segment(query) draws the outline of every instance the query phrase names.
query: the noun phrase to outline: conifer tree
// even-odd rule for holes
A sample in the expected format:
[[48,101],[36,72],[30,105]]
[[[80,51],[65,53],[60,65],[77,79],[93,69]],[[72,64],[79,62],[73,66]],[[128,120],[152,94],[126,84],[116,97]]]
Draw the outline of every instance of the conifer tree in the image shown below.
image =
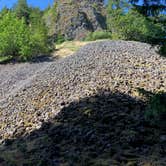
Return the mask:
[[14,8],[14,12],[15,12],[17,17],[20,18],[24,17],[26,21],[27,24],[29,21],[30,10],[27,3],[27,0],[18,0],[18,1]]
[[135,7],[135,9],[138,11],[142,14],[147,17],[150,16],[157,16],[162,12],[166,11],[166,0],[143,0],[143,3],[141,4],[142,1],[140,0],[130,0],[128,1],[132,3],[131,4]]

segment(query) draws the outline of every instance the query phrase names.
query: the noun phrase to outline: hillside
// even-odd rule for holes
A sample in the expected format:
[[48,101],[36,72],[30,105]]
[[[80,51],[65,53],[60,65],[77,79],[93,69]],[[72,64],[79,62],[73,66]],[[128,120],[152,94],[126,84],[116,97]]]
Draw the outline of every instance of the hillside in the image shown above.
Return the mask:
[[166,162],[165,154],[166,141],[164,124],[157,126],[150,124],[145,120],[144,115],[146,108],[146,99],[138,93],[138,89],[143,89],[150,93],[156,93],[161,90],[165,92],[166,86],[166,59],[156,53],[157,49],[148,44],[138,42],[126,41],[107,41],[91,43],[83,47],[71,56],[50,62],[30,63],[11,65],[0,65],[0,90],[1,95],[0,102],[0,137],[1,141],[0,152],[0,165],[5,166],[17,166],[26,165],[30,166],[43,165],[47,166],[92,165],[125,165],[129,166],[138,165],[152,165],[163,166]]

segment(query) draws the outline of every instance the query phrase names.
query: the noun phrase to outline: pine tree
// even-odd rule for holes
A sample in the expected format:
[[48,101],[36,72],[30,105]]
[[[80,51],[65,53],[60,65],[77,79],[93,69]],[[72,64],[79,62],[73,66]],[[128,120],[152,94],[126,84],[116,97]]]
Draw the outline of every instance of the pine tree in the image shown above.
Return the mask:
[[29,18],[30,12],[27,2],[27,0],[18,0],[18,1],[14,8],[14,12],[15,12],[17,17],[20,18],[24,17],[26,21],[27,24],[29,22]]
[[128,1],[132,3],[131,4],[135,7],[136,10],[142,14],[147,17],[150,16],[157,16],[162,12],[166,11],[166,0],[143,0],[143,5],[142,3],[140,6],[139,2],[141,3],[142,1],[140,0],[130,0]]
[[107,22],[108,30],[112,32],[112,36],[114,39],[133,40],[151,43],[155,44],[156,43],[161,43],[165,36],[164,25],[153,19],[156,17],[148,17],[139,12],[132,7],[131,3],[127,0],[110,0],[108,1],[107,10]]
[[4,6],[0,12],[1,17],[2,16],[8,13],[9,11],[9,10],[5,5],[5,8]]

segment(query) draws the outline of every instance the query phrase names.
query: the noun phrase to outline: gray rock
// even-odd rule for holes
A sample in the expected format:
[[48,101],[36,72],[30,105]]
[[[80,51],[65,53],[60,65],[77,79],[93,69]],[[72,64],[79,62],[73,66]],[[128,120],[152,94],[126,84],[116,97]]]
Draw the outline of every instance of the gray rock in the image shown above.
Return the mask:
[[161,135],[160,138],[161,143],[162,142],[166,142],[166,135]]
[[105,11],[104,7],[103,3],[104,4],[103,0],[97,0],[93,1],[89,0],[82,1],[74,0],[70,1],[66,0],[58,0],[57,3],[57,17],[56,21],[51,22],[50,16],[49,15],[47,19],[46,17],[46,23],[48,27],[52,26],[54,27],[52,31],[52,27],[50,28],[51,30],[50,34],[52,35],[61,33],[60,34],[64,35],[66,39],[71,40],[73,39],[80,40],[86,37],[89,32],[93,32],[93,31],[106,29]]
[[[21,127],[25,128],[25,133],[28,133],[41,126],[41,122],[48,121],[57,114],[60,110],[74,101],[79,102],[80,99],[92,96],[97,93],[101,89],[108,89],[113,92],[119,91],[134,97],[139,97],[134,93],[137,87],[142,88],[148,91],[165,90],[166,88],[166,80],[164,79],[160,82],[160,87],[158,82],[161,78],[166,78],[166,59],[157,54],[155,49],[151,45],[143,43],[126,41],[105,41],[101,42],[96,42],[85,46],[72,56],[57,61],[31,64],[4,65],[0,65],[0,93],[4,89],[5,95],[0,97],[0,138],[9,138],[14,137],[11,132],[6,131],[13,131],[13,128],[18,129]],[[127,105],[129,101],[123,101]],[[110,102],[114,102],[113,98]]]

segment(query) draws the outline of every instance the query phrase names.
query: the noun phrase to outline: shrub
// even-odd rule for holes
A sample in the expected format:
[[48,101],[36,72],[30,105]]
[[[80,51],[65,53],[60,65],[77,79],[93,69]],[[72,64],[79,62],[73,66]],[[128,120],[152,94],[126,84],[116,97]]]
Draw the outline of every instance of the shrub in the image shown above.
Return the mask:
[[47,48],[46,34],[44,34],[42,29],[39,29],[41,28],[35,30],[31,27],[26,24],[24,18],[18,19],[13,13],[9,12],[3,16],[0,20],[0,56],[11,56],[14,58],[21,60],[27,60],[40,53],[43,53],[47,51],[46,46]]
[[160,54],[166,57],[166,42],[162,44],[161,44],[159,52]]
[[162,116],[165,114],[166,116],[166,93],[160,92],[156,94],[150,98],[147,111],[146,110],[145,116],[147,120],[153,123],[160,122],[158,121],[162,120]]
[[143,16],[136,11],[132,10],[131,10],[127,13],[122,13],[122,12],[118,10],[114,10],[112,15],[107,18],[108,26],[109,29],[112,33],[112,37],[113,39],[132,40],[146,42],[151,42],[158,38],[162,38],[164,34],[163,28],[161,24],[156,24]]
[[[25,23],[23,19],[19,20],[13,15],[10,13],[8,13],[2,17],[0,21],[0,37],[1,35],[0,42],[0,55],[3,56],[8,56],[13,55],[11,56],[16,56],[21,53],[20,52],[20,51],[23,52],[22,56],[23,54],[24,56],[24,51],[22,45],[24,46],[24,44],[22,43],[26,42],[27,44],[27,41],[30,35],[28,34],[28,30]],[[26,39],[25,40],[25,41],[22,40]]]
[[60,34],[57,34],[55,42],[56,44],[60,44],[66,41],[64,36]]
[[102,39],[111,39],[112,35],[110,32],[104,31],[97,31],[93,32],[90,32],[85,39],[87,41],[92,41]]

